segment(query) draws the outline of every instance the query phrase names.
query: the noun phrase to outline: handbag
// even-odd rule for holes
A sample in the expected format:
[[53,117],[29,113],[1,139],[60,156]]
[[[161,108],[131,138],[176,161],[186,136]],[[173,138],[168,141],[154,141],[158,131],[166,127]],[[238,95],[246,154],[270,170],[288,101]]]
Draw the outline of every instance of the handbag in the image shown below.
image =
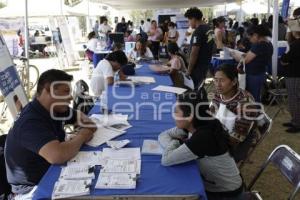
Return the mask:
[[240,88],[244,90],[246,89],[246,80],[245,65],[245,58],[242,57],[242,58],[238,64],[237,68],[238,72],[238,74],[239,88]]

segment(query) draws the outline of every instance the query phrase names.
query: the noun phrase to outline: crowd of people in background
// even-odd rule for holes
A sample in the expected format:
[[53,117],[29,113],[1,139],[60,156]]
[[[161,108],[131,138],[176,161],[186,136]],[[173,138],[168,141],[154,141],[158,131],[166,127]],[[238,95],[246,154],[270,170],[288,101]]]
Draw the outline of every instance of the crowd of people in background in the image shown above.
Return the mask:
[[[265,114],[263,110],[245,111],[244,109],[258,108],[256,102],[261,102],[261,89],[266,80],[266,74],[271,63],[274,48],[271,42],[272,18],[260,20],[255,17],[240,24],[234,20],[221,16],[209,22],[204,18],[201,10],[196,7],[187,9],[184,15],[188,20],[190,28],[186,31],[184,45],[188,47],[188,56],[186,57],[177,43],[180,36],[175,23],[167,20],[160,24],[151,19],[141,20],[138,33],[133,33],[134,24],[123,17],[114,29],[109,25],[106,17],[102,17],[94,24],[93,31],[88,34],[88,38],[86,54],[89,59],[93,59],[93,55],[97,50],[98,44],[107,45],[108,35],[113,32],[123,33],[124,41],[136,43],[127,56],[123,51],[123,45],[119,43],[112,44],[110,53],[96,65],[93,71],[90,85],[95,95],[99,96],[102,104],[105,97],[105,90],[117,80],[115,76],[122,80],[127,80],[122,67],[132,61],[142,58],[159,59],[161,47],[165,47],[168,55],[166,65],[171,78],[177,73],[193,80],[193,87],[188,92],[178,95],[174,112],[176,127],[165,131],[160,134],[158,139],[163,149],[161,164],[165,166],[170,166],[196,160],[202,176],[208,200],[244,200],[244,185],[238,166],[240,160],[245,160],[249,149],[257,138],[257,130],[262,124],[258,117]],[[7,175],[8,181],[12,186],[12,190],[15,199],[30,199],[37,185],[51,164],[62,164],[74,157],[82,145],[90,140],[96,130],[96,125],[84,113],[71,109],[67,105],[72,99],[70,95],[70,84],[60,84],[50,87],[57,81],[70,83],[74,78],[63,71],[52,69],[43,73],[39,78],[37,86],[37,93],[33,101],[25,106],[7,136],[5,151]],[[279,25],[278,34],[279,40],[286,40],[289,44],[289,51],[283,54],[279,60],[284,69],[291,117],[291,121],[283,124],[287,129],[287,133],[300,133],[300,55],[300,29],[289,29],[283,18],[279,16]],[[213,72],[209,70],[213,55],[219,54],[226,47],[237,49],[245,54],[231,52],[231,56],[237,62],[245,61],[246,89],[240,89],[238,74],[242,71],[236,65],[224,64],[220,66]],[[214,79],[215,93],[212,98],[209,107],[209,100],[203,88],[203,84],[209,72]],[[66,124],[82,124],[76,136],[70,141],[64,141],[65,132],[62,127]],[[300,19],[300,7],[293,12],[293,19]],[[225,111],[236,118],[228,120],[221,114]],[[60,120],[51,119],[50,110],[57,116]],[[61,120],[71,114],[72,118],[66,122]],[[20,34],[19,45],[24,45]],[[53,98],[52,92],[62,98]],[[244,115],[238,117],[239,112]]]

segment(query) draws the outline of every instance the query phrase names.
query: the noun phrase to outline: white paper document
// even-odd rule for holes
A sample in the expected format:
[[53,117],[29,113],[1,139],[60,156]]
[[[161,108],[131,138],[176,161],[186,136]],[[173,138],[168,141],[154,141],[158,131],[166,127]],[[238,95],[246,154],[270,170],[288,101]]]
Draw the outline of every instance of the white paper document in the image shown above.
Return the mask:
[[215,117],[227,128],[229,134],[232,134],[234,130],[235,122],[237,117],[236,114],[235,114],[228,109],[227,110],[226,105],[221,103],[219,107],[218,111]]
[[90,119],[94,121],[97,125],[102,126],[110,126],[116,124],[128,124],[128,115],[116,114],[103,115],[101,114],[94,114],[90,116]]
[[102,152],[100,151],[81,151],[77,153],[77,155],[70,160],[69,160],[67,164],[68,166],[75,165],[88,165],[93,166],[98,165],[102,165],[103,161],[102,156]]
[[102,155],[104,159],[123,160],[141,160],[140,148],[122,148],[118,150],[117,150],[110,148],[103,148],[103,153]]
[[106,173],[100,172],[99,177],[95,186],[96,189],[135,189],[136,187],[136,174],[130,173]]
[[68,180],[79,180],[90,179],[94,179],[95,177],[94,171],[94,167],[85,165],[72,165],[70,166],[62,167],[61,173],[59,178],[61,179]]
[[80,196],[84,195],[88,195],[90,194],[90,190],[91,180],[64,180],[58,179],[60,180],[56,182],[54,186],[54,189],[52,195],[52,199],[58,199],[63,198]]
[[112,173],[131,173],[140,174],[140,166],[141,160],[116,160],[108,159],[103,166],[103,167],[101,170],[101,172]]
[[151,90],[158,91],[167,92],[172,93],[181,94],[187,91],[187,89],[177,87],[167,86],[160,85],[156,87]]
[[154,77],[146,76],[128,76],[127,78],[131,80],[132,82],[139,83],[149,84],[154,83],[156,82]]
[[142,154],[145,155],[162,155],[163,151],[162,147],[161,146],[157,140],[144,140],[143,143],[142,150]]
[[112,141],[110,141],[106,142],[108,146],[116,150],[120,149],[130,143],[130,140],[126,139],[127,140]]
[[124,131],[118,131],[110,129],[103,127],[98,127],[97,131],[94,134],[93,138],[87,143],[86,144],[94,147],[99,146],[114,138],[115,138],[125,133]]

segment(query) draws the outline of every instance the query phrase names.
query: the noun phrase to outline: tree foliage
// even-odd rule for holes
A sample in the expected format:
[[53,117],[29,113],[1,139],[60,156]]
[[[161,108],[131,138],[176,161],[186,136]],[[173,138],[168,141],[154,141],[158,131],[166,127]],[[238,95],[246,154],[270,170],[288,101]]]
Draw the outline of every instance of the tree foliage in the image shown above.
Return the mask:
[[154,11],[152,10],[133,10],[130,12],[130,16],[135,26],[136,25],[140,24],[141,19],[142,20],[146,21],[147,17],[148,18],[152,19],[153,17],[153,15]]

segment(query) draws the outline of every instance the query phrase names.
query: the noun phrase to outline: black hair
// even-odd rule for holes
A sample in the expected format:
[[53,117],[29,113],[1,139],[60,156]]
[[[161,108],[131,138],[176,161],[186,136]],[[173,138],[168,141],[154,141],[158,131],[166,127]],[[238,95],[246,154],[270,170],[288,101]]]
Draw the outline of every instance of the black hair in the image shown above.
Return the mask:
[[237,30],[239,27],[239,22],[235,22],[232,28],[232,29]]
[[121,43],[114,43],[111,49],[113,50],[111,51],[121,50],[123,48],[123,44]]
[[216,18],[216,20],[218,24],[224,22],[226,22],[226,20],[224,16],[220,16]]
[[243,22],[242,25],[247,28],[248,26],[249,28],[249,22]]
[[73,76],[68,74],[65,72],[61,70],[54,69],[50,69],[41,74],[41,75],[39,78],[37,86],[37,95],[40,95],[46,84],[50,84],[50,86],[53,82],[60,81],[65,81],[70,82],[73,80]]
[[156,23],[158,22],[156,20],[152,20],[151,23],[151,24],[155,22]]
[[142,23],[144,23],[144,20],[139,21]]
[[105,16],[101,16],[100,19],[100,24],[102,24],[106,21],[108,21],[107,17]]
[[228,78],[232,81],[236,80],[237,82],[237,84],[235,86],[235,90],[237,90],[239,86],[238,81],[238,71],[236,66],[228,64],[223,64],[221,65],[220,65],[216,71],[217,72],[223,72],[227,78]]
[[251,24],[255,26],[259,25],[259,19],[257,18],[251,18],[250,20]]
[[152,20],[149,18],[147,18],[147,21],[150,22]]
[[239,34],[242,39],[244,37],[245,29],[242,27],[238,27],[237,30],[238,32],[238,36]]
[[224,73],[228,79],[229,78],[232,81],[236,79],[238,79],[238,71],[236,67],[236,66],[228,64],[224,64],[220,65],[217,69],[216,72],[220,71]]
[[169,42],[167,46],[168,52],[172,54],[177,54],[179,50],[179,48],[176,42]]
[[184,16],[189,19],[195,18],[197,20],[201,20],[203,16],[203,14],[200,9],[196,7],[191,7],[193,8],[189,8],[185,13]]
[[259,26],[250,26],[247,30],[247,34],[251,36],[254,34],[256,34],[262,37],[266,37],[267,36],[271,37],[272,36],[270,31],[266,26],[262,25],[257,25]]
[[109,61],[112,61],[117,62],[122,66],[128,63],[128,60],[124,52],[120,50],[116,51],[115,51],[107,55],[105,59]]
[[293,12],[293,16],[296,17],[300,16],[300,7],[296,8]]
[[217,19],[215,17],[212,21],[213,27],[214,29],[218,24]]
[[168,26],[172,27],[176,27],[176,24],[174,22],[170,22],[169,21]]
[[88,38],[89,40],[95,37],[96,35],[97,34],[93,31],[88,34]]
[[209,113],[208,115],[209,107],[207,97],[202,95],[201,94],[194,91],[190,91],[177,96],[177,101],[179,104],[180,109],[183,113],[183,117],[188,117],[192,115],[193,113],[193,119],[192,123],[194,128],[199,128],[199,127],[208,125],[212,120],[211,121],[212,117]]

